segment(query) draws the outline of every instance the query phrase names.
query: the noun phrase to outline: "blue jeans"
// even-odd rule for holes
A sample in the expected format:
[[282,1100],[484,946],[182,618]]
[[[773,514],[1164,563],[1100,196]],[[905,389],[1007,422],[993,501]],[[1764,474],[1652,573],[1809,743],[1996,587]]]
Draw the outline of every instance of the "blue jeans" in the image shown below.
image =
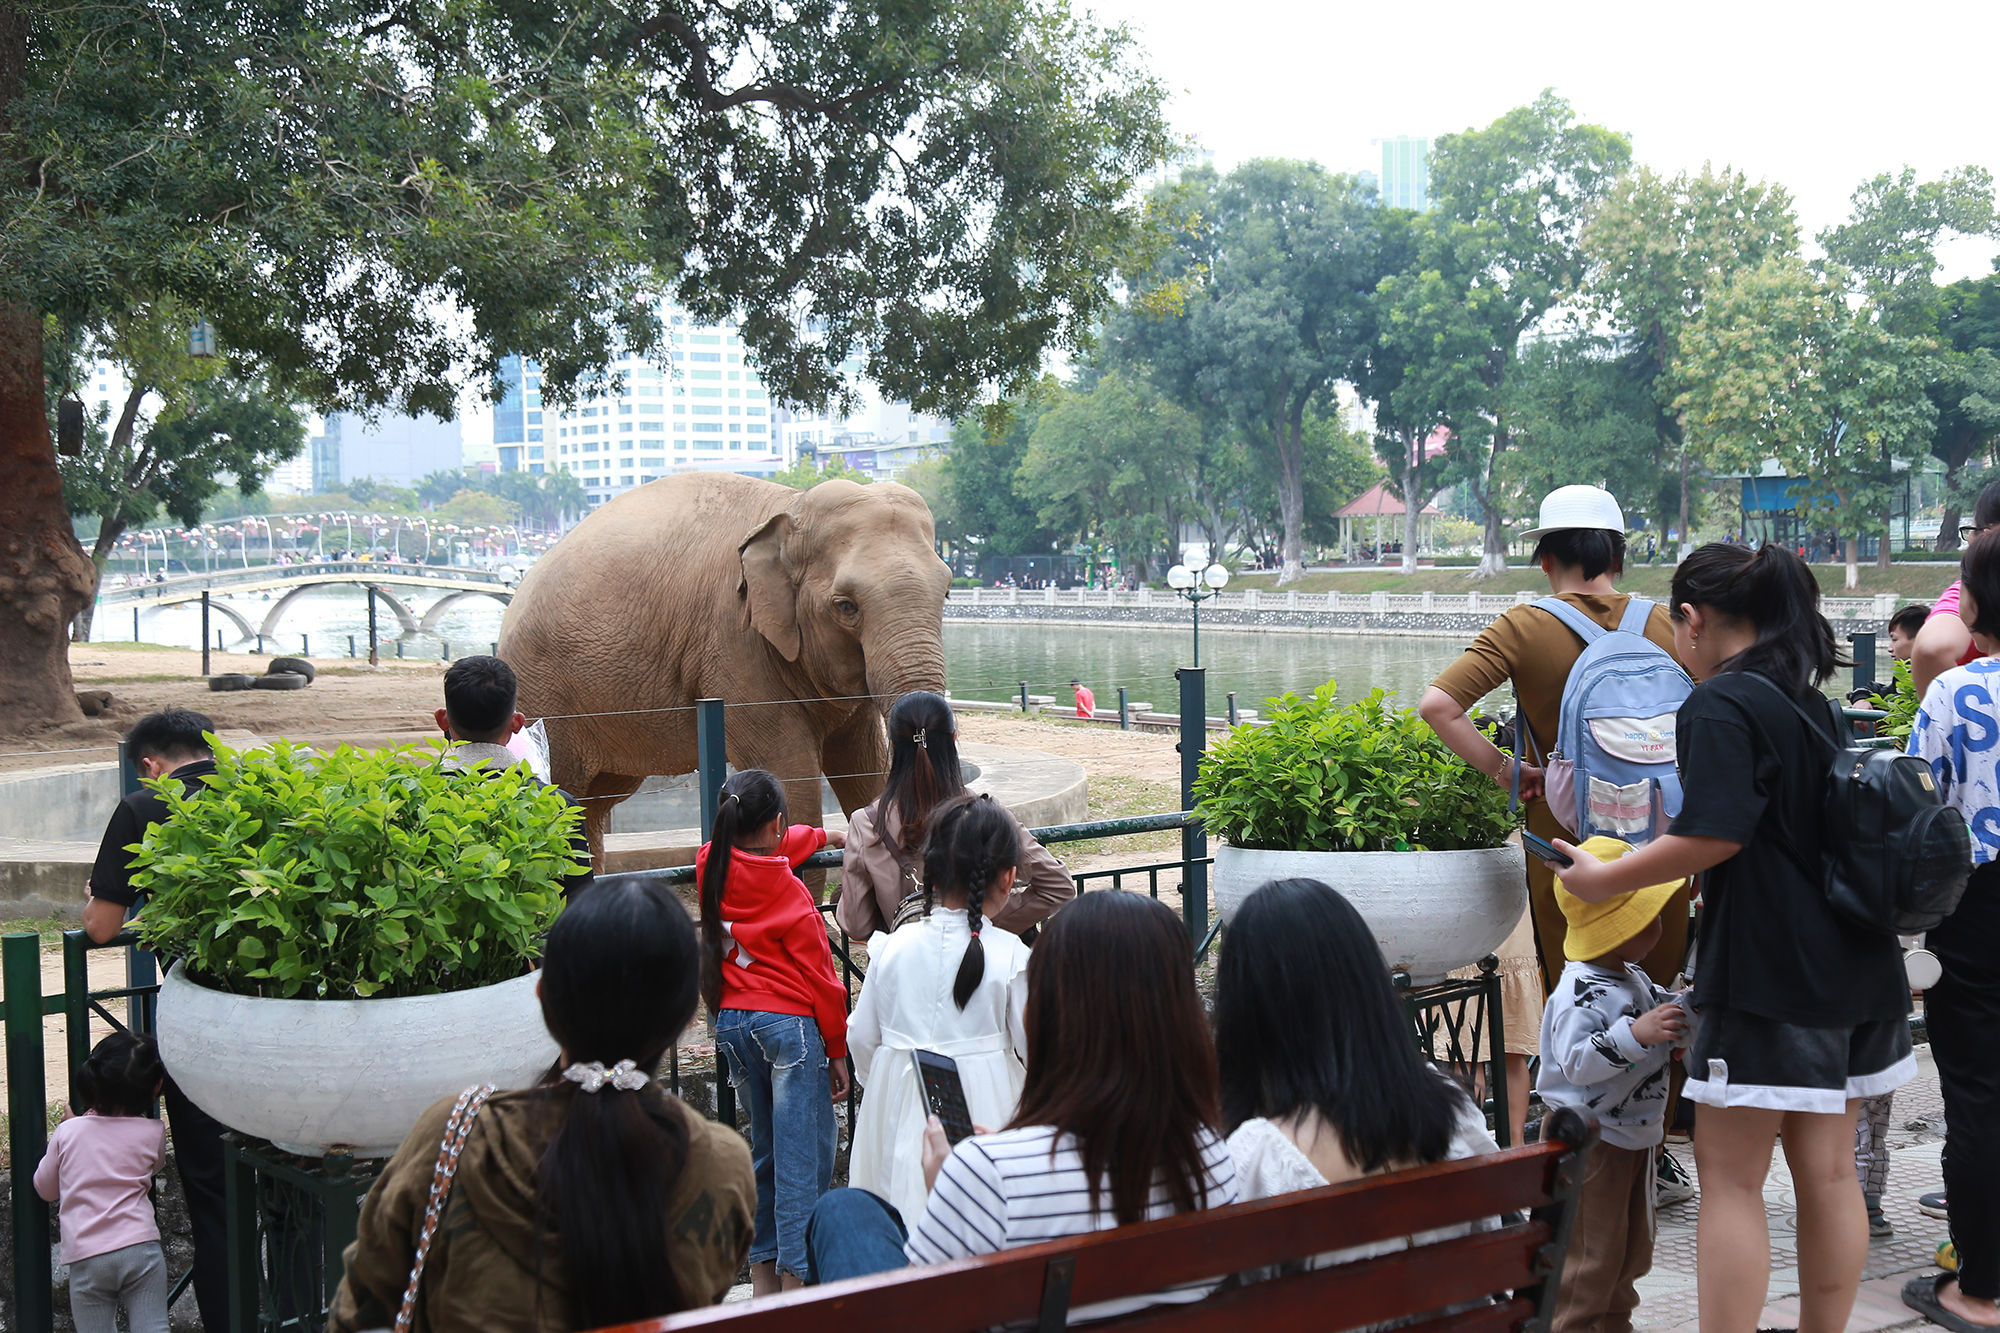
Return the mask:
[[898,1210],[878,1196],[855,1187],[827,1192],[814,1207],[807,1230],[807,1247],[811,1263],[813,1284],[889,1271],[909,1266],[903,1249],[908,1233]]
[[723,1009],[716,1025],[717,1040],[729,1063],[730,1082],[750,1116],[753,1163],[757,1184],[757,1213],[749,1261],[754,1264],[776,1259],[779,1268],[804,1279],[811,1277],[806,1245],[807,1224],[813,1207],[830,1186],[837,1138],[825,1047],[815,1019],[798,1015]]

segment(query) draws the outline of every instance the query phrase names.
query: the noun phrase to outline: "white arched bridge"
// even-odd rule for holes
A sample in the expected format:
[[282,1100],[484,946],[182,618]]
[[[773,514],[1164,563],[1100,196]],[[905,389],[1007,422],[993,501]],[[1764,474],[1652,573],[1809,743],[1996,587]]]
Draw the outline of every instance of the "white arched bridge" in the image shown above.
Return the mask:
[[[467,597],[488,597],[506,606],[513,594],[513,584],[496,572],[480,568],[365,561],[322,561],[290,565],[271,565],[185,576],[132,586],[105,589],[100,596],[100,607],[180,605],[200,601],[204,594],[235,594],[284,590],[256,624],[229,603],[211,598],[210,609],[234,621],[244,638],[274,638],[286,611],[306,590],[332,585],[374,587],[378,600],[396,616],[403,634],[434,633],[443,615]],[[446,594],[419,615],[408,596],[408,590],[435,590]],[[401,597],[392,588],[407,590]]]

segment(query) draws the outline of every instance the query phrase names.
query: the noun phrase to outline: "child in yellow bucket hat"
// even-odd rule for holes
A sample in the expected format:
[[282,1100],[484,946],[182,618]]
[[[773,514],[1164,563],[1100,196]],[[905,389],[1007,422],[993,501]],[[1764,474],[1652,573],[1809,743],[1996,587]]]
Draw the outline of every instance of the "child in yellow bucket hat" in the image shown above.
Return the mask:
[[[1639,1300],[1635,1282],[1650,1270],[1653,1255],[1654,1161],[1663,1138],[1671,1054],[1692,1042],[1692,1015],[1684,1000],[1654,983],[1638,965],[1661,937],[1661,912],[1685,881],[1654,885],[1592,904],[1568,892],[1558,877],[1554,895],[1569,924],[1564,948],[1568,961],[1545,1007],[1537,1091],[1550,1109],[1567,1106],[1596,1115],[1602,1131],[1602,1144],[1591,1156],[1553,1322],[1553,1333],[1588,1327],[1627,1329]],[[1598,835],[1578,847],[1601,861],[1617,860],[1634,849],[1625,842]]]

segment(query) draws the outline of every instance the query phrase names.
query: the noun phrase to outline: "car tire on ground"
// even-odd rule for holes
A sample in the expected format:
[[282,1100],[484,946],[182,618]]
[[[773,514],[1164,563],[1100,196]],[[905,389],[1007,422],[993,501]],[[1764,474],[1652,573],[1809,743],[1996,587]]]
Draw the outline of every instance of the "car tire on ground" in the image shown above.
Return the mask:
[[304,688],[309,682],[308,677],[302,674],[293,672],[276,672],[250,679],[250,688],[270,690],[295,690]]
[[209,687],[212,692],[236,691],[249,688],[254,678],[246,674],[236,673],[225,673],[211,676],[209,680]]
[[307,659],[295,657],[276,657],[269,662],[266,674],[291,673],[303,675],[309,683],[316,678],[316,666]]

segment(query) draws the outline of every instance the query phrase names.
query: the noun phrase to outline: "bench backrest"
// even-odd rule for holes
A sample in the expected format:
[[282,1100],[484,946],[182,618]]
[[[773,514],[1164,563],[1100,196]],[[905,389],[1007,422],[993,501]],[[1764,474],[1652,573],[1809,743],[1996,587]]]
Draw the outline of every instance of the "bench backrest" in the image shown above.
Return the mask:
[[1515,1215],[1503,1228],[1222,1291],[1196,1304],[1149,1307],[1114,1324],[1182,1333],[1343,1329],[1431,1312],[1493,1295],[1498,1302],[1415,1326],[1429,1333],[1512,1333],[1531,1319],[1549,1319],[1589,1151],[1598,1140],[1595,1120],[1564,1109],[1546,1116],[1544,1141],[1486,1155],[1024,1247],[927,1268],[906,1269],[804,1289],[742,1305],[713,1307],[623,1326],[615,1333],[669,1333],[727,1323],[732,1333],[959,1333],[1019,1322],[1059,1330],[1069,1309],[1497,1216]]

